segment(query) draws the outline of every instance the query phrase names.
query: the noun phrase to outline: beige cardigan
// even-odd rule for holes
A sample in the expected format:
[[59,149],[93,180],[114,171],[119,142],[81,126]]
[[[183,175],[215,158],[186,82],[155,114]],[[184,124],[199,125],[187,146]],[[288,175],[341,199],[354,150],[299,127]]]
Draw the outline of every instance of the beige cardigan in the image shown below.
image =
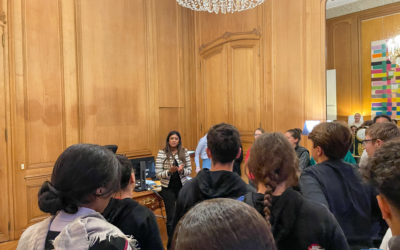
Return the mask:
[[[163,150],[159,150],[156,161],[156,177],[160,179],[161,181],[161,186],[167,188],[169,184],[170,178],[171,176],[169,172],[170,167],[173,163],[173,159],[164,160],[167,158],[166,154]],[[186,163],[184,167],[184,171],[180,174],[182,185],[184,185],[188,179],[187,176],[191,175],[192,169],[190,157],[187,150],[183,149],[185,153],[185,157]],[[173,155],[173,156],[177,161],[179,165],[183,164],[183,162],[179,159],[177,154]]]

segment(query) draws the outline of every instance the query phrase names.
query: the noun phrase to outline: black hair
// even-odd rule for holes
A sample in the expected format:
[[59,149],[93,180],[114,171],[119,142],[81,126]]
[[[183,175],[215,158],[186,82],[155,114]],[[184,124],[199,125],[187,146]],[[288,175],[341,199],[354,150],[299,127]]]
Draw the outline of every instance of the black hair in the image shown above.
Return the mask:
[[393,120],[387,115],[382,114],[380,115],[375,116],[375,118],[373,120],[374,123],[376,123],[377,119],[382,118],[384,118],[388,120],[388,122],[390,122]]
[[179,139],[179,142],[177,147],[178,153],[178,158],[185,164],[186,164],[185,151],[183,147],[182,149],[182,141],[180,133],[177,131],[174,130],[169,132],[166,138],[166,144],[164,149],[164,153],[165,151],[167,157],[166,158],[164,161],[164,164],[168,159],[172,159],[172,152],[169,144],[169,140],[172,135],[177,135]]
[[[112,152],[101,146],[90,144],[76,144],[67,148],[58,158],[54,166],[51,178],[51,182],[45,181],[38,193],[38,200],[39,208],[43,211],[53,215],[62,210],[68,213],[73,214],[77,212],[79,206],[92,202],[97,196],[108,197],[119,190],[120,172],[120,164]],[[101,187],[105,187],[105,192],[101,194],[96,194],[96,190]]]
[[229,124],[221,123],[216,125],[215,125],[209,129],[207,136],[207,146],[210,151],[212,156],[212,160],[214,163],[218,162],[222,164],[232,162],[237,157],[239,150],[241,144],[240,137],[238,130],[233,126]]
[[121,166],[121,175],[120,188],[121,190],[125,189],[128,185],[133,171],[133,166],[131,162],[126,156],[122,155],[116,155],[117,158]]
[[293,128],[295,129],[290,129],[285,132],[289,132],[294,139],[297,139],[296,145],[298,145],[301,139],[302,130],[299,128]]

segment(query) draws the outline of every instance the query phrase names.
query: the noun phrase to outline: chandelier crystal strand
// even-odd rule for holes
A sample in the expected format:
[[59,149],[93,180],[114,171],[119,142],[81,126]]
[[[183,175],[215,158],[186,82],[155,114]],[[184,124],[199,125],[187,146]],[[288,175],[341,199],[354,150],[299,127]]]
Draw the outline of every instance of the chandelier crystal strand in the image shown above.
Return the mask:
[[388,50],[388,54],[389,60],[393,63],[400,64],[400,35],[399,35],[394,38],[389,39],[387,43]]
[[265,0],[176,0],[178,4],[184,7],[197,11],[207,11],[211,13],[215,13],[217,14],[220,12],[224,14],[238,12],[253,8],[263,3]]

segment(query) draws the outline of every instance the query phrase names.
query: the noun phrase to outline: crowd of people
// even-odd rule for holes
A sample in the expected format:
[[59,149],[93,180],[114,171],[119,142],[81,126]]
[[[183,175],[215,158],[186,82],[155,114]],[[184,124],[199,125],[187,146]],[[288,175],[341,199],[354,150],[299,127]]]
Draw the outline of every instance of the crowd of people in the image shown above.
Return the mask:
[[[287,130],[284,134],[276,132],[266,132],[261,128],[257,128],[254,133],[255,141],[246,154],[244,164],[249,183],[244,182],[237,169],[244,157],[239,132],[233,125],[223,123],[212,126],[204,137],[200,139],[196,154],[196,177],[190,179],[192,168],[188,150],[183,147],[181,135],[178,131],[171,131],[167,136],[164,149],[159,150],[156,161],[156,175],[160,180],[162,188],[160,193],[165,205],[167,219],[168,249],[271,249],[275,250],[312,249],[338,250],[379,248],[394,250],[400,248],[400,131],[390,118],[384,115],[377,117],[366,126],[365,138],[362,142],[366,152],[362,167],[346,159],[354,140],[351,125],[362,127],[358,114],[354,124],[347,125],[341,122],[324,122],[317,125],[308,136],[312,145],[310,151],[300,145],[302,131],[296,128]],[[154,214],[131,198],[135,183],[135,177],[131,163],[125,156],[115,154],[105,147],[88,144],[79,144],[68,147],[55,162],[51,180],[43,183],[38,195],[39,209],[52,215],[43,221],[29,227],[20,238],[17,249],[164,249]]]

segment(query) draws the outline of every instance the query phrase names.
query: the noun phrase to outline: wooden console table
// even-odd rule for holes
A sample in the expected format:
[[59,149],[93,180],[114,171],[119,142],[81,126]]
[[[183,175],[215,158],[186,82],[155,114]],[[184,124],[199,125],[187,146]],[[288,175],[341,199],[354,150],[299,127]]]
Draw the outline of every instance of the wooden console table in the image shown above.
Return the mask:
[[152,210],[155,215],[157,219],[157,223],[160,231],[161,237],[161,239],[166,250],[167,243],[168,241],[168,237],[166,229],[166,215],[163,201],[162,201],[161,197],[160,197],[152,191],[143,191],[141,192],[133,192],[133,194],[132,198],[142,205],[147,207],[151,210]]

